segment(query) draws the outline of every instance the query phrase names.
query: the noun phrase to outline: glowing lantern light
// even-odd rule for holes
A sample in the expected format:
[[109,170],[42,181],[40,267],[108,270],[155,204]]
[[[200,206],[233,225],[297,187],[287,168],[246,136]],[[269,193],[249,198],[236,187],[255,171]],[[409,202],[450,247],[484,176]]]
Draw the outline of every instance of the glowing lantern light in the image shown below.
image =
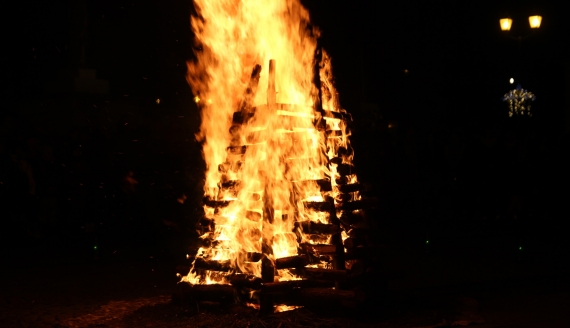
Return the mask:
[[540,27],[542,18],[542,17],[537,15],[535,16],[529,16],[529,23],[531,28],[535,29]]
[[512,23],[512,19],[508,18],[502,18],[504,19],[500,19],[500,22],[501,30],[505,31],[509,31],[511,29]]

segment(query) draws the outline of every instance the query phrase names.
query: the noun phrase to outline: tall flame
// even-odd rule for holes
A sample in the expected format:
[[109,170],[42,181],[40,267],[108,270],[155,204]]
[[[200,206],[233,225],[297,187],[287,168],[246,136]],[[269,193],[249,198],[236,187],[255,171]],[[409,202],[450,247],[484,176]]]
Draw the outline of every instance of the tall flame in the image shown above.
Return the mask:
[[[334,165],[329,165],[329,158],[339,157],[339,147],[349,148],[346,129],[341,120],[325,116],[327,130],[340,131],[335,137],[328,137],[313,124],[322,114],[315,111],[315,102],[322,100],[322,108],[339,112],[337,95],[333,86],[329,56],[322,51],[319,64],[315,58],[319,31],[310,25],[309,12],[296,0],[195,0],[196,15],[190,18],[196,41],[196,60],[188,62],[187,80],[201,109],[201,127],[197,139],[203,142],[203,155],[207,168],[205,179],[205,195],[208,199],[230,202],[222,209],[205,205],[205,216],[215,222],[215,230],[205,233],[202,238],[216,241],[214,245],[200,248],[197,256],[209,260],[228,261],[233,271],[261,276],[261,262],[248,261],[248,254],[264,253],[272,260],[297,254],[300,233],[304,242],[315,242],[300,232],[294,222],[307,221],[330,223],[325,214],[307,209],[302,205],[304,201],[324,201],[326,196],[334,196],[339,193],[334,181],[338,174]],[[221,275],[211,272],[205,277],[191,273],[183,280],[193,283],[223,283]],[[323,193],[315,181],[326,178],[332,181],[333,191]],[[234,124],[233,115],[241,109],[244,116],[250,115],[251,119],[243,124]],[[316,64],[320,65],[321,91],[313,83]],[[297,279],[285,270],[280,270],[277,280]],[[262,65],[258,81],[254,78],[256,65]],[[352,155],[349,151],[342,158],[342,163],[350,162]]]

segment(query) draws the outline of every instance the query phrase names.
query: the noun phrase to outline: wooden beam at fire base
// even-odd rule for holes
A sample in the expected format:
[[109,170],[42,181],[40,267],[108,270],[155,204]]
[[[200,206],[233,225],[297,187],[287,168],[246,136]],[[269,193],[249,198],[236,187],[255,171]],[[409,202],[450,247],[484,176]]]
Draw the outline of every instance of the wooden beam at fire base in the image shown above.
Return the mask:
[[304,255],[296,255],[298,256],[293,256],[281,258],[275,260],[275,269],[301,268],[305,266],[310,263],[310,260],[308,256]]
[[357,303],[354,292],[350,290],[343,290],[328,288],[297,288],[288,293],[272,295],[272,299],[275,304],[294,305],[303,306],[310,309],[344,309],[348,308],[353,309],[357,307]]
[[334,287],[334,282],[330,281],[320,280],[293,280],[291,281],[286,281],[270,283],[263,283],[261,287],[261,292],[272,295],[288,293],[295,289],[302,288],[330,288]]
[[340,282],[344,282],[349,278],[346,270],[323,269],[321,268],[301,268],[302,276],[308,277],[308,279],[320,280]]
[[300,245],[301,249],[302,249],[308,254],[317,254],[330,255],[334,255],[336,254],[337,246],[335,245],[321,244],[311,244],[305,243]]
[[230,261],[220,261],[206,260],[202,258],[197,258],[194,263],[194,269],[203,270],[216,271],[227,272],[231,270]]
[[227,280],[231,283],[231,285],[237,288],[248,288],[252,289],[257,290],[261,289],[262,281],[262,279],[258,277],[252,275],[242,274],[235,274],[228,277],[227,276]]

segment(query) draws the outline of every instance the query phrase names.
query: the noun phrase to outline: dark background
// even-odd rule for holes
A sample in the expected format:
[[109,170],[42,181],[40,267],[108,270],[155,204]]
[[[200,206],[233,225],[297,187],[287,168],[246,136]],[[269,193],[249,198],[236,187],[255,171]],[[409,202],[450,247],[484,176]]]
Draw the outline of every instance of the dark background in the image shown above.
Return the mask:
[[[360,178],[372,186],[371,196],[379,197],[380,205],[372,214],[380,243],[395,242],[422,245],[431,238],[443,253],[461,246],[475,251],[512,250],[513,259],[521,256],[516,251],[523,243],[538,258],[551,253],[557,260],[566,253],[564,226],[567,199],[568,103],[568,24],[561,7],[548,2],[514,1],[401,1],[390,3],[371,1],[314,1],[303,1],[322,32],[321,44],[331,54],[342,105],[354,116],[353,141]],[[84,1],[20,1],[3,19],[2,81],[1,192],[3,254],[18,263],[65,254],[78,261],[152,255],[173,259],[183,258],[195,237],[193,225],[199,216],[203,165],[195,137],[200,117],[185,79],[186,61],[192,59],[191,1]],[[72,80],[80,66],[97,70],[97,78],[109,81],[109,94],[95,95],[68,91],[48,92],[55,80]],[[511,77],[536,95],[532,118],[508,118],[507,105],[500,98],[514,86],[508,82]],[[537,31],[529,30],[527,15],[542,14],[542,27]],[[498,20],[506,15],[515,20],[510,33],[501,33]],[[85,61],[81,62],[81,43],[85,44]],[[83,17],[87,17],[86,34],[82,34]],[[517,35],[527,36],[518,48]],[[29,171],[36,190],[30,191]]]

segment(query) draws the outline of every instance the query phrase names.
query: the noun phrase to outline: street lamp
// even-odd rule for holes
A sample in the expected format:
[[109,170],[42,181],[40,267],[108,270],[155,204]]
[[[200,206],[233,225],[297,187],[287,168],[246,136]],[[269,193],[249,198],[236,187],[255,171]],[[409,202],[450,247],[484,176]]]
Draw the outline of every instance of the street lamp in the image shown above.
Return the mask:
[[539,28],[541,24],[542,18],[541,16],[536,15],[534,16],[529,16],[529,23],[531,28],[535,29]]
[[[532,116],[530,109],[530,101],[534,101],[536,99],[535,95],[521,88],[520,83],[516,89],[510,91],[503,96],[503,100],[509,103],[509,116],[512,117],[516,115]],[[535,30],[540,28],[542,17],[538,15],[528,16],[528,19],[531,30]],[[511,30],[513,20],[510,18],[503,18],[499,20],[501,30],[507,32]],[[533,31],[525,36],[519,36],[514,39],[518,39],[518,60],[521,61],[518,66],[522,66],[522,40],[532,35],[534,31]],[[512,77],[509,81],[511,85],[514,83],[514,79]],[[509,35],[509,37],[513,37]]]
[[509,31],[511,29],[512,23],[512,19],[508,18],[502,18],[504,19],[500,19],[500,22],[501,30],[505,31]]
[[[536,29],[540,28],[542,17],[538,15],[528,16],[529,24],[531,29]],[[503,18],[499,20],[500,26],[502,31],[508,31],[511,29],[513,21],[511,18]],[[521,38],[520,35],[519,38]]]

